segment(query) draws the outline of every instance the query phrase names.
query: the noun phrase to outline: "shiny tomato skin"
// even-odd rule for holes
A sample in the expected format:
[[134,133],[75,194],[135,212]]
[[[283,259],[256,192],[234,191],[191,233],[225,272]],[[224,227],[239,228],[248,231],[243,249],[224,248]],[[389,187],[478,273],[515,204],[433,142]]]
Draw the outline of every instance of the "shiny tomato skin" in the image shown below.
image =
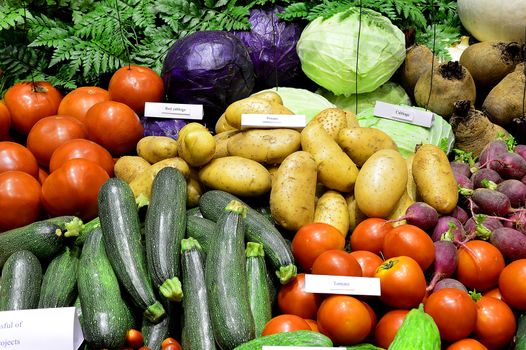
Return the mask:
[[142,333],[138,330],[131,328],[133,329],[129,329],[126,335],[126,344],[131,347],[134,348],[138,348],[144,345],[144,339]]
[[358,251],[354,251],[350,252],[350,253],[356,260],[361,267],[362,271],[362,277],[373,277],[377,268],[384,262],[381,257],[371,252],[363,250]]
[[96,104],[88,110],[85,120],[88,132],[89,139],[99,144],[108,150],[114,156],[121,156],[135,151],[137,143],[144,135],[144,130],[137,115],[131,108],[124,104],[114,101],[105,101]]
[[94,86],[83,86],[73,90],[64,96],[58,108],[58,115],[69,115],[83,122],[84,122],[87,111],[94,105],[97,103],[110,100],[110,95],[108,91],[102,88]]
[[164,84],[162,79],[156,72],[149,68],[144,66],[131,65],[120,68],[114,73],[110,80],[108,89],[111,100],[120,102],[126,104],[131,108],[141,117],[144,113],[144,102],[161,102],[164,97]]
[[484,297],[485,296],[496,298],[500,300],[502,300],[502,294],[499,288],[497,287],[483,293]]
[[50,174],[42,186],[42,195],[44,207],[49,216],[71,215],[75,215],[79,217],[84,221],[92,219],[98,215],[98,208],[97,199],[99,190],[104,182],[108,180],[109,176],[104,169],[94,162],[84,159],[71,159],[61,167]]
[[502,295],[502,299],[512,308],[519,311],[526,311],[526,259],[521,259],[510,262],[502,271],[499,277],[499,289]]
[[0,174],[0,232],[30,224],[38,219],[41,211],[41,185],[34,177],[24,172],[18,171],[7,171]]
[[304,287],[305,273],[298,273],[297,276],[292,279],[286,284],[280,286],[277,299],[280,311],[285,314],[293,314],[304,318],[311,319],[315,318],[319,307],[322,301],[322,297],[320,294],[304,292]]
[[516,331],[516,320],[512,310],[505,302],[495,298],[482,296],[476,303],[477,311],[477,320],[474,332],[474,338],[479,341],[491,350],[504,349],[510,343],[514,336]]
[[383,315],[378,322],[375,328],[374,337],[374,343],[378,346],[387,349],[393,340],[398,330],[402,324],[409,310],[391,310]]
[[[180,344],[177,340],[172,337],[169,337],[164,339],[161,345],[162,346],[162,350],[166,349],[168,346],[172,346],[172,350],[182,350],[182,348]],[[174,346],[176,347],[173,347]]]
[[466,243],[465,246],[459,248],[458,253],[458,263],[455,277],[469,289],[475,289],[478,291],[485,291],[493,288],[497,286],[499,276],[505,265],[504,257],[496,247],[489,243],[481,240],[473,240]]
[[304,319],[309,325],[312,331],[319,332],[319,329],[316,321],[312,319]]
[[353,251],[360,250],[364,250],[372,252],[379,255],[383,248],[383,243],[386,235],[393,227],[387,220],[380,218],[367,218],[358,224],[351,234],[350,240],[351,250]]
[[426,293],[426,280],[423,272],[419,264],[413,258],[406,256],[400,256],[385,260],[383,264],[378,267],[374,276],[380,278],[381,290],[381,294],[380,298],[386,305],[400,309],[410,309],[418,306],[423,299]]
[[25,172],[38,179],[38,164],[36,159],[29,149],[18,143],[9,141],[0,141],[0,173],[11,170],[15,170]]
[[312,268],[312,273],[315,274],[330,275],[362,277],[362,272],[361,267],[353,256],[349,253],[345,251],[333,249],[334,250],[328,250],[319,255],[314,262]]
[[416,226],[408,224],[402,224],[390,230],[386,235],[384,239],[383,250],[382,249],[383,254],[386,259],[402,255],[409,256],[416,260],[424,271],[432,265],[435,255],[435,249],[432,238],[423,230]]
[[38,180],[41,185],[42,185],[49,175],[49,173],[44,169],[40,167],[38,173]]
[[296,233],[291,244],[291,250],[297,262],[305,272],[310,272],[313,264],[317,257],[325,251],[333,249],[343,250],[345,246],[345,239],[334,226],[324,223],[311,223],[301,227]]
[[378,320],[375,310],[366,302],[362,300],[362,303],[366,308],[368,310],[371,321],[371,329],[369,334],[366,339],[373,339],[374,337],[374,333]]
[[461,340],[460,340],[450,345],[446,350],[487,350],[489,349],[478,341],[472,338],[466,338]]
[[39,120],[48,116],[56,115],[62,98],[62,94],[50,84],[46,82],[35,82],[35,84],[28,82],[21,82],[15,84],[8,89],[4,97],[4,101],[11,115],[11,127],[19,133],[23,135],[27,135],[34,124]]
[[169,344],[163,347],[162,346],[162,350],[182,350],[182,348],[180,344],[178,343],[176,344]]
[[0,100],[0,141],[6,140],[8,137],[9,130],[11,125],[11,118],[10,113],[8,109],[3,100]]
[[296,315],[287,314],[283,314],[274,317],[267,322],[262,332],[262,336],[264,336],[284,332],[290,332],[300,330],[311,330],[310,325],[302,318]]

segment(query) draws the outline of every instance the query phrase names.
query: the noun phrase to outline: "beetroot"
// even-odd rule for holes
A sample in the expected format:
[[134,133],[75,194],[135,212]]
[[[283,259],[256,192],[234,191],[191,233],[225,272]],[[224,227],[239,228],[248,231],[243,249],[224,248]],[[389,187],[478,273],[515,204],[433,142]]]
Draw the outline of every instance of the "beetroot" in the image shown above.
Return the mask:
[[466,176],[462,174],[457,174],[455,173],[454,175],[458,186],[463,188],[474,189],[472,181]]
[[409,206],[406,210],[405,215],[395,220],[391,220],[387,222],[396,222],[406,220],[407,224],[410,224],[418,227],[425,231],[430,229],[434,227],[438,220],[438,214],[436,210],[425,202],[415,202]]
[[504,194],[495,190],[484,188],[479,188],[474,190],[471,197],[473,201],[479,208],[482,213],[495,216],[503,217],[511,212],[511,204],[509,198]]
[[438,282],[432,292],[435,292],[441,289],[446,288],[455,288],[467,292],[467,288],[459,281],[455,279],[449,278],[445,278]]
[[505,258],[510,261],[526,258],[526,236],[522,233],[514,229],[506,227],[502,227],[493,231],[490,240],[491,244],[498,248]]
[[526,161],[523,157],[516,153],[506,152],[507,153],[499,154],[496,158],[489,161],[488,167],[498,172],[501,177],[507,179],[521,179],[526,173]]
[[491,181],[497,184],[503,181],[501,177],[495,170],[487,168],[483,168],[481,169],[480,169],[471,176],[471,179],[473,186],[474,189],[478,188],[485,187],[481,181],[485,180]]
[[504,194],[509,198],[511,206],[514,208],[522,207],[526,202],[526,184],[518,180],[514,179],[508,179],[498,184],[496,190]]
[[471,239],[477,237],[483,239],[488,239],[491,235],[494,230],[500,228],[504,226],[500,220],[496,218],[485,216],[487,215],[478,214],[473,217],[469,218],[467,222],[463,225],[467,236]]
[[463,162],[453,161],[449,163],[455,175],[458,175],[456,174],[462,175],[466,177],[471,177],[471,170],[469,164]]
[[450,213],[450,217],[451,216],[458,219],[464,225],[469,218],[469,216],[468,214],[462,207],[456,206],[454,210]]
[[514,152],[520,155],[526,160],[526,145],[522,144],[521,144],[514,146]]
[[519,231],[524,234],[526,234],[526,212],[522,210],[518,211],[517,211],[510,216],[508,220],[504,222],[504,226],[507,227],[513,228]]
[[435,258],[434,262],[432,266],[433,276],[428,286],[427,290],[429,291],[433,290],[437,282],[438,282],[444,278],[451,277],[456,270],[457,266],[457,249],[453,242],[445,240],[440,241],[434,241],[435,253]]
[[434,229],[432,233],[431,237],[433,241],[438,241],[442,240],[442,235],[446,234],[450,240],[457,241],[461,241],[464,239],[465,233],[462,223],[457,219],[451,216],[443,216],[438,219],[437,224]]
[[479,157],[480,167],[487,167],[490,161],[494,159],[499,157],[499,155],[508,152],[508,147],[505,141],[501,140],[495,140],[488,143],[481,152]]

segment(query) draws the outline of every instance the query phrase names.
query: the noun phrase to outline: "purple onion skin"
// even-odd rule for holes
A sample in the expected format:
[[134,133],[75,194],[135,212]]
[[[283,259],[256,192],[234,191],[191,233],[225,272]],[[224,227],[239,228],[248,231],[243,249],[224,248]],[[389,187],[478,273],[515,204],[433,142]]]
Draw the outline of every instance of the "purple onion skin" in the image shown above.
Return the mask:
[[453,161],[449,163],[455,175],[462,175],[469,178],[472,175],[470,167],[467,163]]
[[510,199],[504,194],[495,190],[484,188],[478,188],[472,193],[474,194],[470,197],[479,208],[482,213],[489,215],[503,217],[510,213],[511,209]]
[[432,233],[431,237],[434,242],[441,240],[443,234],[449,230],[449,223],[451,222],[455,224],[456,228],[452,230],[453,235],[454,239],[460,241],[464,238],[465,234],[463,226],[461,222],[457,219],[451,216],[443,216],[438,219],[437,224],[434,229]]
[[514,146],[514,152],[518,154],[524,158],[526,161],[526,145],[521,144]]
[[[495,230],[504,226],[502,222],[496,218],[486,217],[483,222],[482,225],[492,232]],[[472,217],[468,219],[468,220],[464,225],[464,229],[467,235],[473,234],[476,230],[476,224],[475,219]]]
[[472,189],[474,188],[473,185],[472,181],[467,176],[460,174],[454,174],[456,181],[458,186],[463,188]]
[[514,208],[522,207],[526,202],[526,184],[518,180],[514,179],[509,179],[505,180],[497,185],[497,191],[498,191],[504,194],[509,198],[511,206]]
[[479,158],[480,166],[483,167],[487,167],[490,161],[496,158],[501,154],[508,152],[508,147],[505,141],[501,140],[495,140],[488,143],[484,148],[480,154]]
[[450,278],[446,278],[436,283],[435,287],[432,292],[435,292],[441,289],[446,288],[453,288],[461,290],[467,292],[467,288],[459,281],[455,279]]
[[470,179],[471,179],[473,186],[474,189],[479,188],[483,188],[482,180],[487,179],[485,180],[491,181],[497,184],[503,181],[501,176],[495,170],[487,168],[482,168],[472,175]]
[[458,206],[456,206],[454,210],[449,215],[457,219],[463,224],[465,224],[469,218],[469,216],[467,212],[462,207]]
[[526,237],[523,233],[511,228],[504,227],[494,230],[490,238],[490,243],[497,247],[502,254],[506,260],[511,261],[526,258]]
[[422,202],[415,202],[407,208],[404,216],[407,223],[418,227],[425,231],[435,227],[438,221],[438,214],[436,210],[432,207],[426,203]]
[[501,177],[505,179],[521,179],[526,173],[526,160],[516,153],[507,152],[507,153],[498,155],[498,158],[489,161],[488,167],[498,172]]

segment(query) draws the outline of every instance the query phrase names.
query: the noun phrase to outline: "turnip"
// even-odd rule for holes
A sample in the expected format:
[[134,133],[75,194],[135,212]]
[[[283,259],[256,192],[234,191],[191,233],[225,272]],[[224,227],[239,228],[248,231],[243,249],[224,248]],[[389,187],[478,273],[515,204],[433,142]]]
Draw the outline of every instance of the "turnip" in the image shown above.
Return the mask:
[[506,259],[511,261],[526,258],[526,235],[512,228],[505,227],[501,227],[493,231],[493,232],[490,238],[490,243],[497,247]]
[[435,60],[435,64],[439,64],[432,52],[426,45],[413,45],[406,51],[406,58],[399,69],[400,77],[400,83],[409,94],[413,95],[415,85],[420,77],[426,72],[431,70],[432,61]]
[[440,241],[434,241],[435,255],[435,259],[432,266],[433,276],[427,288],[428,291],[432,291],[435,287],[436,283],[445,278],[451,277],[454,273],[456,271],[458,258],[457,255],[457,249],[453,242],[445,240]]
[[504,226],[506,227],[513,228],[523,233],[524,234],[526,234],[526,212],[522,210],[514,213],[510,216],[509,215],[509,220],[504,221]]
[[523,207],[526,202],[526,184],[518,180],[514,179],[508,179],[500,183],[496,186],[496,190],[504,194],[509,198],[511,206],[514,208]]
[[462,175],[469,178],[472,175],[470,165],[464,162],[454,161],[450,161],[450,165],[455,175]]
[[457,219],[463,224],[465,224],[469,218],[469,216],[468,214],[462,207],[458,206],[450,213],[450,217],[451,216]]
[[457,219],[451,216],[443,216],[438,219],[438,221],[432,233],[431,237],[433,241],[439,241],[446,238],[452,241],[462,241],[465,236],[465,232],[462,223]]
[[473,185],[473,189],[484,187],[485,187],[482,183],[483,180],[486,180],[491,181],[497,184],[503,181],[501,177],[495,170],[487,168],[483,168],[481,169],[480,169],[472,175],[470,179],[471,179]]
[[466,233],[466,240],[470,240],[476,237],[483,239],[488,239],[491,235],[494,230],[503,227],[503,223],[497,218],[481,214],[478,214],[468,219],[464,225],[464,229]]
[[521,179],[526,173],[526,161],[523,157],[516,153],[510,152],[499,154],[499,156],[489,161],[488,167],[498,172],[501,177],[507,179]]
[[479,157],[480,167],[487,167],[488,163],[492,160],[498,157],[498,155],[508,152],[508,146],[506,142],[502,139],[498,139],[490,142],[485,145]]
[[406,210],[405,215],[395,220],[391,220],[387,222],[396,222],[406,220],[407,223],[418,227],[425,231],[430,229],[434,227],[437,223],[438,219],[438,214],[436,210],[425,202],[415,202],[409,206]]
[[451,278],[445,278],[438,282],[432,292],[435,292],[441,289],[446,288],[453,288],[461,290],[467,292],[467,288],[459,281],[455,279]]
[[504,217],[512,212],[511,204],[509,198],[504,194],[500,192],[486,188],[479,188],[474,190],[471,196],[471,200],[479,207],[482,213],[495,216]]
[[462,188],[473,189],[473,182],[466,176],[462,174],[454,174],[457,182],[458,186]]

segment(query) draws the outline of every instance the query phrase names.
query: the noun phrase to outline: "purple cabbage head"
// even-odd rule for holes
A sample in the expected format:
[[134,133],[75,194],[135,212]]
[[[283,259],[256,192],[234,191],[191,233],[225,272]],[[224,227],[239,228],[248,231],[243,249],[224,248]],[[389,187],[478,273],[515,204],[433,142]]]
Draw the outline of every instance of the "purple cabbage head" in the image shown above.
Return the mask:
[[144,136],[166,136],[172,138],[177,141],[179,130],[187,123],[183,120],[177,119],[159,118],[142,118],[141,122],[144,128]]

